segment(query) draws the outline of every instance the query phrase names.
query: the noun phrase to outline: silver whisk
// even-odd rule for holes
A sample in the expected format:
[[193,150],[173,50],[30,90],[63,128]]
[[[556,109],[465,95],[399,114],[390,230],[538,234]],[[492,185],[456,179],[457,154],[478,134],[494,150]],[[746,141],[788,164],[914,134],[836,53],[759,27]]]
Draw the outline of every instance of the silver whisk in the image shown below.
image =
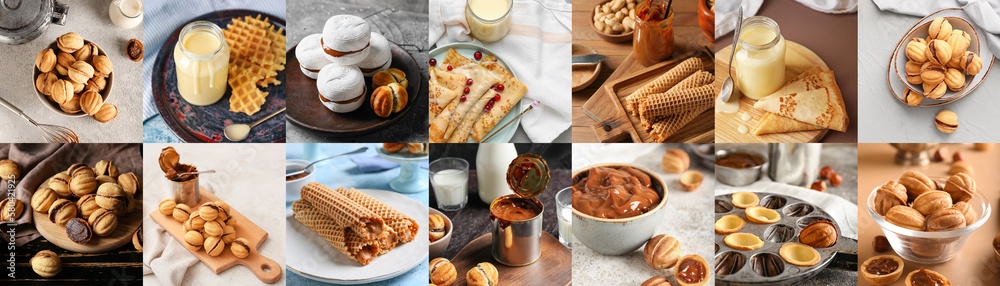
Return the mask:
[[14,105],[2,98],[0,98],[0,104],[30,122],[41,131],[47,142],[54,143],[79,143],[79,138],[75,132],[68,128],[61,126],[46,124],[40,124],[36,122]]

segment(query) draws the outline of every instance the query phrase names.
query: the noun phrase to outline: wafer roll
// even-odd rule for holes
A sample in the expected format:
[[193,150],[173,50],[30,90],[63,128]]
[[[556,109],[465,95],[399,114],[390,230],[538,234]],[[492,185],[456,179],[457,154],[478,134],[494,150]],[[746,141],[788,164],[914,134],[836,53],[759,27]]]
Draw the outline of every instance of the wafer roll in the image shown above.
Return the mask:
[[307,202],[303,200],[299,200],[293,203],[293,209],[295,218],[309,228],[313,230],[338,250],[352,259],[364,265],[369,264],[381,251],[379,244],[375,241],[363,239],[355,233],[337,225],[334,221],[314,208]]
[[687,89],[694,88],[713,83],[715,76],[711,72],[705,71],[699,71],[692,74],[683,80],[666,91],[667,92],[672,92]]
[[415,220],[380,201],[364,193],[352,188],[338,188],[337,191],[372,211],[381,217],[389,227],[395,230],[397,243],[404,243],[412,241],[416,236],[419,229],[419,225]]
[[647,97],[640,105],[640,118],[644,121],[654,121],[655,119],[667,116],[696,110],[701,111],[710,107],[714,104],[714,87],[710,85],[704,85],[699,87],[688,89],[670,92],[654,94]]
[[692,74],[703,69],[704,66],[701,59],[697,57],[692,57],[682,62],[670,70],[644,86],[632,94],[626,97],[626,107],[633,115],[637,115],[639,105],[645,97],[651,94],[665,92]]
[[302,188],[301,193],[301,197],[322,213],[326,215],[336,222],[339,226],[352,229],[362,237],[367,240],[373,240],[384,239],[387,234],[386,230],[386,226],[382,218],[367,208],[330,188],[315,182],[311,182]]
[[666,141],[666,139],[678,132],[683,127],[700,115],[705,110],[697,110],[668,116],[652,124],[647,129],[652,131],[652,133],[659,134],[655,139],[658,142],[662,143]]

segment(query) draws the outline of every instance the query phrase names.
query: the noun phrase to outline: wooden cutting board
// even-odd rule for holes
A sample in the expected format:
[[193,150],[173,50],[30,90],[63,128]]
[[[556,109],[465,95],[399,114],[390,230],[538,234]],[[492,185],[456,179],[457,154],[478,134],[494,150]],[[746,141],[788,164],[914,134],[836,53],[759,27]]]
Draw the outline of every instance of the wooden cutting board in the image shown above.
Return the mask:
[[537,284],[542,281],[549,285],[570,285],[572,278],[572,255],[570,250],[549,233],[544,232],[541,236],[541,255],[538,260],[531,264],[519,267],[510,267],[496,261],[491,255],[492,234],[483,235],[469,243],[463,248],[459,252],[451,261],[454,265],[458,273],[456,281],[451,285],[466,285],[465,279],[467,272],[481,262],[489,262],[497,268],[499,275],[499,285],[530,285]]
[[[262,282],[273,283],[279,280],[282,275],[282,267],[273,260],[260,254],[258,249],[269,234],[237,211],[236,207],[231,206],[230,215],[236,217],[237,222],[234,227],[237,238],[246,238],[254,249],[247,258],[241,259],[233,255],[228,244],[219,256],[211,257],[202,249],[190,252],[195,256],[207,267],[218,274],[236,265],[243,265],[250,269]],[[176,221],[173,217],[160,214],[158,210],[153,210],[149,216],[179,242],[183,245],[183,237],[185,233],[181,222]],[[200,194],[201,200],[197,206],[192,206],[192,212],[205,203],[219,200],[216,196],[201,187]]]
[[[713,71],[715,66],[707,53],[695,52],[647,67],[643,66],[635,60],[634,55],[630,54],[609,77],[607,81],[590,98],[582,107],[583,112],[598,123],[592,126],[594,134],[599,142],[619,142],[629,138],[634,142],[652,142],[650,135],[644,128],[638,116],[631,116],[622,104],[625,97],[688,58],[694,56],[702,57],[703,61],[706,65],[705,70]],[[708,143],[714,141],[714,132],[715,126],[712,109],[701,114],[676,133],[665,140],[669,142]]]
[[[110,235],[102,237],[94,235],[87,244],[79,244],[69,239],[65,230],[65,226],[60,226],[49,221],[47,214],[32,211],[34,224],[39,233],[53,244],[67,250],[82,253],[104,253],[121,247],[131,242],[133,235],[142,224],[141,210],[142,202],[142,193],[141,191],[136,194],[135,201],[135,206],[139,209],[118,218],[118,225]],[[37,189],[46,188],[51,177],[41,184]]]
[[[751,131],[766,112],[753,108],[753,104],[757,101],[741,95],[740,102],[740,111],[736,113],[715,112],[715,121],[717,142],[730,143],[758,143],[781,142],[817,142],[825,136],[827,129],[820,130],[767,134],[760,136],[753,135],[752,132],[741,133],[737,130],[741,124]],[[795,77],[804,71],[815,66],[821,66],[825,71],[829,69],[826,63],[812,51],[797,43],[786,40],[786,69],[785,76],[787,81]],[[729,75],[729,59],[732,52],[732,44],[715,53],[716,79],[716,90],[721,90],[722,84]],[[745,112],[753,117],[747,121],[743,121],[740,114]]]

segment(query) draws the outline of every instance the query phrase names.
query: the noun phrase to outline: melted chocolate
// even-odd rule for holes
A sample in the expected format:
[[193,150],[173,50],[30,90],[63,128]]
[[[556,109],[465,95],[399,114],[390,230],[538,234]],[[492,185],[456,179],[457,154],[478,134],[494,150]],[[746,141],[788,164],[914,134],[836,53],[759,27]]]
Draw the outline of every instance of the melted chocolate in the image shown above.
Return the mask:
[[716,165],[739,169],[750,168],[762,165],[764,162],[762,157],[756,154],[745,152],[734,152],[721,156],[716,159]]
[[696,283],[704,280],[707,272],[704,264],[697,260],[693,259],[685,259],[678,264],[678,278],[686,283]]
[[865,270],[869,273],[880,275],[886,275],[895,272],[899,266],[898,262],[888,257],[884,257],[875,260],[870,263],[866,266]]

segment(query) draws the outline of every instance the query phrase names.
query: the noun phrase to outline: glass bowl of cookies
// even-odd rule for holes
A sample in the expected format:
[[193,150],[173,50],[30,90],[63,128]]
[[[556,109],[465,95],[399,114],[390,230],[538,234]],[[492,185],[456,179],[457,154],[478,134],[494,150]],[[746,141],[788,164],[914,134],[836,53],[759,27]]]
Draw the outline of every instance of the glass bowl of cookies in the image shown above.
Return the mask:
[[945,179],[932,179],[917,171],[908,171],[897,181],[890,181],[872,191],[867,198],[867,209],[870,216],[879,226],[895,252],[908,261],[927,264],[946,262],[958,255],[965,244],[974,232],[986,223],[991,214],[991,207],[986,197],[976,190],[975,182],[972,177],[964,173],[958,173]]

